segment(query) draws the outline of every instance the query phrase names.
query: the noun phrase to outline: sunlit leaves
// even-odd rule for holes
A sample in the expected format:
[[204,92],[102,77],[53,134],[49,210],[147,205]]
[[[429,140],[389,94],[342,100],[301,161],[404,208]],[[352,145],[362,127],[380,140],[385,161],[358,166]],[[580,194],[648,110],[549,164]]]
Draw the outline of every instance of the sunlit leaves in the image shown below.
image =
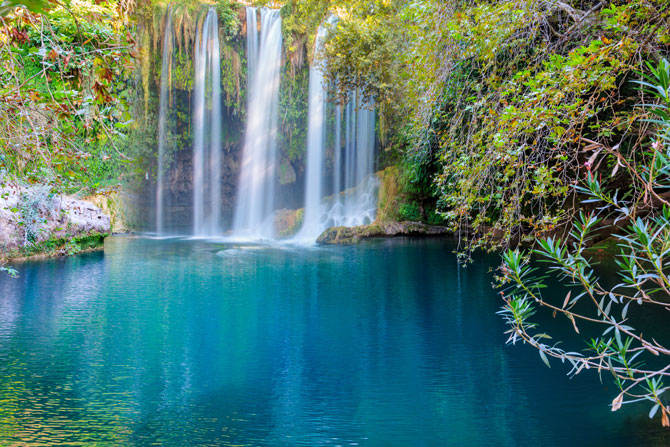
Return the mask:
[[[609,371],[620,392],[612,401],[611,410],[616,411],[626,404],[642,401],[650,402],[649,418],[654,418],[660,410],[662,426],[670,426],[670,415],[665,394],[669,387],[663,383],[670,377],[670,365],[662,363],[670,357],[670,349],[656,341],[663,335],[644,325],[644,321],[630,316],[632,308],[643,305],[654,308],[662,314],[670,310],[670,207],[656,191],[670,187],[670,163],[659,143],[654,142],[648,163],[636,172],[628,162],[624,166],[629,176],[639,176],[642,180],[642,193],[622,195],[605,187],[591,169],[591,159],[583,183],[575,188],[597,209],[589,213],[581,212],[577,215],[566,240],[550,237],[539,241],[533,253],[548,266],[549,271],[558,273],[557,280],[570,289],[561,303],[546,301],[539,292],[546,286],[546,278],[537,274],[532,261],[517,250],[503,254],[502,274],[511,291],[509,295],[503,294],[504,306],[500,313],[510,327],[510,342],[521,340],[536,348],[543,362],[548,363],[550,357],[568,361],[574,366],[568,374],[577,374],[584,368],[595,368],[599,374]],[[567,316],[575,331],[579,333],[577,322],[599,332],[600,336],[590,340],[581,352],[567,352],[540,342],[547,334],[535,334],[540,326],[530,323],[517,309],[533,300],[536,308]],[[614,257],[620,282],[610,280],[601,282],[590,258],[586,255],[589,242],[602,227],[610,231],[619,253]],[[665,86],[670,78],[670,65],[662,60],[642,84],[662,102],[667,102]],[[670,122],[662,118],[654,123],[658,132],[666,132]],[[654,195],[658,205],[653,206],[649,195]],[[652,362],[644,361],[649,355],[658,358]]]
[[[126,104],[121,93],[131,72],[132,64],[129,57],[129,36],[120,20],[116,2],[77,1],[63,4],[54,2],[42,15],[29,14],[25,9],[15,9],[6,20],[11,39],[11,45],[0,48],[0,63],[4,69],[0,73],[0,79],[5,88],[0,89],[0,114],[5,125],[0,132],[0,145],[4,156],[0,169],[31,182],[49,183],[65,190],[77,189],[90,182],[90,178],[108,175],[110,162],[105,162],[105,153],[119,153],[106,146],[117,133],[114,123],[121,120]],[[102,152],[92,158],[88,152]]]

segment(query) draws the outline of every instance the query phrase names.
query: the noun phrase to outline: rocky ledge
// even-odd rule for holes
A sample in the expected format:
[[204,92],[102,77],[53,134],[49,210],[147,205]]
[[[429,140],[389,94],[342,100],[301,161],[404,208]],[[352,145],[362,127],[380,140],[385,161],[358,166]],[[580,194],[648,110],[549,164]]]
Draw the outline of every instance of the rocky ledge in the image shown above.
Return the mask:
[[94,204],[68,196],[52,194],[49,188],[41,185],[25,186],[14,183],[0,183],[0,260],[5,259],[28,257],[38,255],[54,255],[74,253],[100,246],[105,235],[111,232],[110,217]]
[[403,222],[385,222],[353,227],[331,227],[324,231],[317,239],[317,244],[355,244],[359,242],[363,239],[372,238],[380,238],[409,236],[413,237],[430,236],[450,236],[454,233],[447,228],[442,226],[433,226],[418,222],[405,221]]

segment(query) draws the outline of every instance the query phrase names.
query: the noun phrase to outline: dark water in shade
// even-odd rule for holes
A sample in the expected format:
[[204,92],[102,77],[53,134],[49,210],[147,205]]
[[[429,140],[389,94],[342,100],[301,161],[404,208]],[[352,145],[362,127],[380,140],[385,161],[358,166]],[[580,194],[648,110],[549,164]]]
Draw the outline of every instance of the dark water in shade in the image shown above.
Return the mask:
[[670,433],[646,417],[647,406],[631,407],[612,414],[607,406],[617,393],[607,380],[601,385],[595,374],[582,374],[570,381],[559,363],[548,369],[528,346],[504,346],[504,325],[496,314],[501,300],[491,288],[490,266],[497,264],[498,257],[482,257],[466,269],[457,267],[450,244],[438,241],[377,241],[358,246],[313,249],[241,248],[191,241],[164,241],[112,238],[106,241],[105,252],[20,265],[20,279],[0,278],[0,446],[46,445],[143,446],[257,445],[302,446],[334,445],[391,446],[670,446]]

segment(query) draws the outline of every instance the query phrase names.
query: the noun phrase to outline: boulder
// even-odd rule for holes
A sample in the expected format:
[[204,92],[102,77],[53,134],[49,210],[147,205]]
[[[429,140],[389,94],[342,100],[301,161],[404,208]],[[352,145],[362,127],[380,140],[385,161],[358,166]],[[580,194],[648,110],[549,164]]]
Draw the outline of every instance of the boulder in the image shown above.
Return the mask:
[[290,162],[284,160],[280,163],[278,171],[279,181],[280,185],[292,184],[296,182],[297,176],[295,171],[293,167]]
[[343,244],[355,244],[359,242],[363,239],[372,238],[380,238],[409,236],[413,237],[440,236],[452,236],[453,232],[446,227],[429,225],[419,222],[403,221],[405,222],[377,222],[367,225],[352,227],[331,227],[324,231],[317,239],[317,243],[326,245]]
[[91,203],[68,196],[51,194],[49,188],[43,185],[37,185],[25,186],[9,182],[0,185],[0,257],[10,255],[23,247],[36,246],[43,242],[50,240],[76,238],[92,234],[105,234],[110,232],[111,228],[110,217],[99,208]]
[[139,218],[133,214],[134,208],[128,203],[132,200],[125,194],[118,191],[106,191],[90,196],[84,197],[83,200],[92,204],[103,212],[103,214],[109,216],[111,225],[111,232],[115,234],[131,232],[133,225],[137,225],[136,222]]

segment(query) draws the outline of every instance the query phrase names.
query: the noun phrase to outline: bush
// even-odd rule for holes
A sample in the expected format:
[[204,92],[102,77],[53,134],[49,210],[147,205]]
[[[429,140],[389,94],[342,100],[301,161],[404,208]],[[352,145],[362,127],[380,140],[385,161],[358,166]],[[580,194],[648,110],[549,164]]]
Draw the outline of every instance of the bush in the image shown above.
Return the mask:
[[398,212],[399,220],[404,221],[422,221],[422,214],[421,210],[419,206],[416,202],[410,202],[408,203],[402,203],[399,208]]
[[49,186],[32,186],[27,188],[21,195],[21,204],[18,211],[22,214],[20,223],[23,227],[24,231],[24,245],[30,245],[36,242],[42,229],[41,226],[46,220],[46,216],[52,212],[52,198]]
[[[502,272],[505,281],[511,283],[511,292],[503,297],[505,304],[500,313],[509,326],[509,344],[523,341],[538,349],[542,360],[548,365],[551,357],[571,364],[570,375],[576,375],[584,370],[609,371],[619,391],[611,405],[613,411],[630,402],[647,401],[650,406],[649,418],[660,413],[662,426],[670,426],[670,407],[666,391],[670,390],[670,348],[662,345],[663,333],[653,333],[652,328],[636,327],[629,316],[639,306],[655,308],[661,316],[670,309],[670,203],[663,193],[670,185],[670,63],[663,59],[656,68],[649,66],[652,75],[639,82],[648,93],[656,97],[661,103],[646,106],[656,118],[646,120],[657,127],[657,139],[650,144],[643,165],[637,167],[613,147],[604,152],[616,158],[615,171],[621,168],[628,174],[631,183],[638,186],[639,194],[624,196],[619,190],[607,191],[592,170],[597,158],[586,162],[587,176],[582,186],[577,187],[577,191],[587,197],[584,203],[594,203],[599,207],[594,210],[580,213],[567,238],[546,238],[533,253],[546,263],[549,272],[570,289],[560,303],[543,297],[542,291],[550,274],[540,274],[523,251],[511,250],[504,254]],[[569,350],[563,348],[530,319],[539,309],[563,315],[578,334],[586,328],[597,331],[599,336],[590,340],[583,349]],[[599,231],[612,232],[620,253],[615,258],[619,282],[611,287],[601,280],[587,250],[590,242]]]

